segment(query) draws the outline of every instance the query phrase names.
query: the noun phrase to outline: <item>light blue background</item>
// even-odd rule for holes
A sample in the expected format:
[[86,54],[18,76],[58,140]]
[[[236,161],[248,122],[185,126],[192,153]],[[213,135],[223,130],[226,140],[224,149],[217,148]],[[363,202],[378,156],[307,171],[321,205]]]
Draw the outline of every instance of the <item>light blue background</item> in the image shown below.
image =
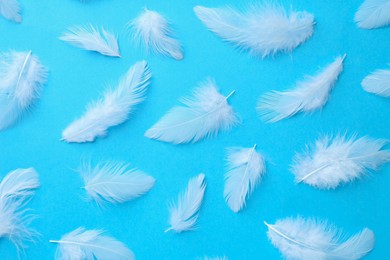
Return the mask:
[[[196,5],[215,7],[230,4],[234,7],[244,7],[249,1],[218,1],[94,0],[84,3],[74,0],[20,0],[23,8],[23,22],[19,25],[0,19],[0,50],[32,51],[50,71],[49,79],[35,108],[16,125],[10,129],[0,132],[0,178],[15,168],[33,167],[38,171],[42,185],[29,205],[39,217],[32,226],[42,234],[40,241],[29,246],[25,253],[27,259],[53,259],[56,245],[48,243],[48,239],[56,239],[80,226],[90,229],[103,228],[111,235],[124,242],[132,249],[138,259],[192,259],[203,256],[227,256],[231,259],[280,259],[280,253],[267,241],[265,220],[272,224],[276,219],[291,216],[317,217],[327,219],[351,235],[367,226],[374,231],[377,239],[375,248],[366,259],[388,259],[390,255],[390,188],[390,165],[385,166],[378,172],[333,191],[321,191],[302,184],[296,186],[289,168],[293,155],[322,134],[344,132],[389,139],[389,100],[365,93],[359,83],[369,73],[378,68],[385,68],[390,61],[390,27],[371,31],[358,29],[352,20],[361,0],[314,1],[300,0],[281,1],[287,8],[291,5],[297,10],[307,10],[315,15],[316,25],[313,37],[290,54],[283,54],[261,60],[239,52],[207,30],[195,16],[192,9]],[[242,117],[242,126],[195,144],[177,146],[147,139],[142,134],[171,107],[178,104],[177,98],[189,94],[196,84],[209,76],[214,77],[224,96],[236,89],[236,94],[228,101]],[[59,141],[63,129],[74,119],[83,113],[85,105],[98,97],[108,84],[114,85],[133,63],[143,59],[148,60],[153,76],[147,99],[127,123],[110,129],[107,137],[90,144],[68,144]],[[283,90],[290,87],[305,74],[310,75],[346,52],[345,68],[324,110],[309,115],[301,115],[273,124],[267,124],[259,120],[255,108],[258,96],[272,89]],[[81,177],[72,170],[78,167],[83,158],[91,158],[95,162],[109,159],[126,161],[155,177],[157,181],[154,188],[145,196],[128,203],[102,210],[92,203],[86,201]],[[235,214],[226,206],[223,196],[223,181],[225,148],[232,146],[252,147],[255,143],[267,159],[267,173],[241,213]],[[147,54],[133,46],[125,29],[126,23],[138,15],[144,7],[158,11],[170,20],[185,49],[185,57],[183,61]],[[205,172],[208,184],[196,231],[179,234],[162,232],[168,227],[168,204],[186,187],[189,177]],[[78,49],[57,39],[69,26],[90,23],[97,26],[102,26],[118,34],[122,58],[111,58]],[[0,239],[0,259],[15,259],[17,255],[13,246],[7,239]]]

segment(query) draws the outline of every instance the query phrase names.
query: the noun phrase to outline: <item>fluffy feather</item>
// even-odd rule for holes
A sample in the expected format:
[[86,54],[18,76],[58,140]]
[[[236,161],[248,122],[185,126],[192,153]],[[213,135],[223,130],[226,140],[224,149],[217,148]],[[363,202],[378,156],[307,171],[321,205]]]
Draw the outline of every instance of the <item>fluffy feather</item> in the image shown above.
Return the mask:
[[191,179],[188,184],[187,190],[183,193],[179,195],[178,201],[177,205],[172,205],[170,209],[170,218],[169,222],[171,226],[165,232],[172,230],[178,233],[189,230],[193,230],[198,218],[199,213],[198,212],[202,203],[206,186],[204,173],[199,175]]
[[59,240],[50,240],[51,243],[58,243],[58,248],[56,254],[56,259],[65,260],[93,260],[97,259],[124,260],[130,260],[135,259],[135,257],[131,250],[124,244],[114,238],[103,235],[103,230],[86,230],[81,227],[65,235]]
[[253,5],[247,12],[240,12],[228,7],[222,8],[208,8],[200,6],[195,6],[194,11],[198,18],[203,22],[206,27],[224,40],[230,42],[240,49],[249,51],[251,55],[265,57],[280,52],[290,52],[295,48],[308,39],[313,34],[314,16],[306,12],[299,12],[291,11],[288,13],[281,5],[268,3],[261,5]]
[[364,90],[370,93],[386,97],[390,97],[390,69],[384,70],[385,69],[381,69],[375,71],[363,79],[362,83],[361,84]]
[[260,98],[257,107],[258,112],[263,120],[270,122],[275,122],[294,115],[299,112],[311,112],[324,106],[328,100],[329,94],[343,68],[343,62],[345,55],[342,57],[337,57],[334,62],[333,62],[315,76],[308,77],[303,81],[297,83],[296,88],[285,92],[275,91],[271,91]]
[[273,225],[264,222],[268,229],[267,235],[271,242],[283,255],[287,259],[319,260],[334,259],[343,259],[356,260],[361,258],[373,249],[375,241],[374,233],[369,229],[365,228],[360,232],[347,239],[340,230],[330,225],[325,221],[320,221],[313,219],[303,219],[299,217],[297,218],[288,218],[279,220]]
[[10,52],[0,54],[0,130],[7,128],[14,124],[25,112],[29,110],[34,102],[38,98],[42,88],[46,81],[47,75],[47,71],[40,62],[38,58],[30,52],[18,52],[12,51]]
[[99,164],[93,168],[92,168],[90,164],[86,164],[81,167],[80,171],[85,183],[84,187],[88,195],[100,205],[105,202],[114,203],[122,203],[141,196],[150,190],[154,186],[155,179],[139,170],[135,169],[129,169],[129,165],[121,162],[107,162]]
[[372,29],[381,27],[390,24],[390,0],[365,0],[361,5],[355,15],[354,19],[358,26],[359,27],[365,29]]
[[262,176],[265,172],[265,163],[263,158],[260,154],[256,152],[256,145],[252,148],[232,148],[228,150],[227,162],[228,168],[225,178],[224,196],[228,205],[232,211],[237,212],[241,210],[245,206],[246,198],[250,196],[256,186],[260,181]]
[[107,56],[120,57],[120,54],[117,37],[103,28],[99,31],[90,24],[87,26],[75,26],[68,29],[68,32],[59,38],[61,40],[69,43],[79,48],[91,51],[95,51],[102,54]]
[[163,16],[158,13],[154,11],[149,10],[145,8],[143,12],[135,19],[128,24],[128,29],[133,31],[133,40],[139,45],[143,45],[147,50],[151,50],[162,55],[169,56],[177,60],[183,59],[183,51],[179,41],[173,38],[172,31],[168,22]]
[[297,182],[303,182],[320,189],[333,189],[341,184],[349,182],[361,177],[368,170],[376,170],[383,164],[390,161],[390,150],[382,150],[383,146],[388,142],[386,140],[374,139],[367,137],[356,138],[355,136],[348,138],[342,136],[330,137],[319,139],[316,143],[314,148],[308,149],[305,153],[296,155],[292,166],[292,171]]
[[75,142],[79,143],[86,142],[92,142],[97,137],[106,136],[108,128],[125,122],[133,111],[136,105],[142,102],[145,98],[146,91],[150,81],[151,73],[145,60],[137,63],[129,69],[127,73],[121,80],[116,89],[107,89],[102,99],[88,105],[86,111],[83,116],[71,123],[62,133],[62,139],[68,142]]
[[19,23],[22,21],[21,10],[19,3],[17,0],[0,0],[0,15],[9,20],[14,22]]
[[179,106],[175,107],[166,114],[144,134],[146,137],[176,144],[192,142],[196,142],[208,136],[215,135],[221,130],[228,130],[232,127],[238,124],[238,120],[237,116],[227,101],[234,91],[226,97],[219,93],[214,81],[210,80],[201,83],[199,88],[194,91],[193,97],[182,98],[181,102],[187,107]]

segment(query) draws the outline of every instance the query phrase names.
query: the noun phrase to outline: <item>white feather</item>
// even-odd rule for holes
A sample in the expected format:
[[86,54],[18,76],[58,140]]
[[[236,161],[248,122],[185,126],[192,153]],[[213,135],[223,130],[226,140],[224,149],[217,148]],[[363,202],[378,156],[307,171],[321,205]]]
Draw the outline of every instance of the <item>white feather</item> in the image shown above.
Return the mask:
[[144,101],[147,88],[150,82],[151,73],[145,60],[137,63],[129,69],[127,73],[121,80],[116,89],[108,89],[102,98],[95,102],[88,105],[86,111],[83,116],[71,123],[62,133],[62,139],[68,142],[75,142],[79,143],[86,142],[93,142],[96,137],[101,137],[107,135],[107,129],[125,122],[133,111],[136,105]]
[[206,186],[204,173],[199,175],[191,179],[188,184],[187,190],[183,193],[179,195],[178,201],[177,205],[172,205],[170,208],[170,218],[169,222],[171,226],[164,232],[172,230],[178,233],[189,230],[193,230],[198,218],[199,214],[198,212],[202,203]]
[[257,107],[258,112],[263,120],[270,122],[275,122],[292,116],[300,112],[311,112],[321,108],[325,105],[328,99],[330,92],[343,69],[343,62],[345,55],[342,57],[337,57],[334,62],[333,62],[314,76],[309,76],[303,81],[298,82],[295,88],[284,92],[276,91],[272,91],[262,96],[259,100]]
[[88,195],[100,205],[105,202],[114,203],[122,203],[141,196],[150,190],[154,186],[155,179],[139,170],[135,169],[129,169],[129,165],[121,162],[107,162],[105,163],[101,163],[92,168],[90,164],[83,165],[79,171],[83,178],[85,183],[84,187]]
[[162,55],[169,56],[177,60],[183,59],[183,51],[179,41],[173,38],[173,34],[169,24],[167,20],[163,16],[158,13],[154,11],[149,10],[145,8],[143,12],[135,19],[129,23],[128,28],[130,30],[132,30],[133,38],[136,44],[145,46],[146,50],[151,50]]
[[240,49],[249,51],[251,55],[265,57],[280,52],[290,52],[295,48],[308,39],[313,34],[314,16],[306,12],[299,12],[291,11],[288,13],[281,5],[268,3],[261,5],[253,5],[247,12],[240,12],[228,7],[222,8],[208,8],[200,6],[195,6],[194,11],[198,18],[204,23],[206,27],[224,40],[230,42]]
[[367,137],[356,138],[355,135],[348,139],[344,136],[338,136],[334,137],[325,137],[317,141],[314,147],[301,154],[297,154],[293,160],[292,171],[297,182],[302,182],[320,189],[333,189],[341,184],[349,182],[361,177],[368,170],[377,170],[383,164],[390,161],[390,150],[382,150],[383,146],[388,142],[386,140],[374,139]]
[[361,5],[355,15],[354,19],[360,28],[367,29],[372,29],[381,27],[390,24],[390,0],[365,0]]
[[107,56],[120,57],[120,54],[117,37],[103,28],[99,31],[90,24],[87,26],[75,26],[68,29],[68,32],[59,38],[61,40],[69,43],[79,48],[91,51],[95,51]]
[[34,102],[39,96],[43,85],[45,84],[47,76],[47,71],[40,62],[38,58],[30,52],[16,52],[13,51],[0,54],[0,130],[7,128],[14,124],[25,112],[29,110]]
[[196,142],[208,136],[215,135],[221,130],[228,130],[239,123],[237,116],[227,101],[234,91],[230,93],[227,97],[221,95],[218,91],[214,81],[209,80],[200,84],[199,88],[194,91],[193,97],[182,98],[181,101],[187,107],[177,106],[173,108],[166,114],[155,124],[151,128],[146,131],[145,136],[149,138],[176,144],[192,142]]
[[299,217],[295,218],[288,218],[279,220],[273,225],[264,222],[268,229],[267,235],[271,242],[282,254],[286,259],[317,260],[337,259],[344,260],[356,260],[363,257],[373,249],[375,241],[374,233],[369,229],[365,228],[360,232],[347,239],[345,235],[339,230],[325,221],[321,221],[313,219],[305,219]]
[[50,240],[49,242],[58,244],[58,248],[56,254],[56,259],[63,260],[93,260],[97,259],[102,260],[106,259],[113,260],[130,260],[135,259],[133,252],[122,243],[114,238],[108,236],[102,235],[103,231],[101,230],[86,230],[81,227],[65,235],[59,240]]
[[22,21],[21,10],[19,3],[17,0],[0,0],[0,15],[9,20],[14,22],[19,23]]
[[224,198],[232,211],[237,212],[241,210],[245,206],[246,200],[251,194],[260,181],[262,176],[265,172],[265,163],[263,158],[260,154],[256,152],[256,145],[252,148],[230,148],[228,151],[227,162],[228,170],[225,176]]
[[385,69],[381,69],[375,71],[369,75],[364,78],[361,84],[364,90],[370,93],[386,97],[390,97],[390,69],[384,70]]

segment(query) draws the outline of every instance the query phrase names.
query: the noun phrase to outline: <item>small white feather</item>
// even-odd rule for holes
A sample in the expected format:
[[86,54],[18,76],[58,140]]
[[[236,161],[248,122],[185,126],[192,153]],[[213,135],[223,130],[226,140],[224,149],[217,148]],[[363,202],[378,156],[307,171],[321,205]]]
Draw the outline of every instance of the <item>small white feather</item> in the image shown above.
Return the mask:
[[355,15],[354,19],[358,26],[363,29],[372,29],[382,27],[390,24],[390,0],[365,0],[361,5]]
[[257,110],[263,120],[270,122],[275,122],[292,116],[300,112],[311,112],[321,108],[325,105],[328,100],[330,92],[343,69],[343,60],[345,59],[345,55],[342,57],[337,57],[334,62],[333,62],[314,76],[309,76],[303,81],[297,82],[295,89],[283,92],[277,91],[272,91],[260,97],[257,107]]
[[22,17],[20,13],[21,13],[21,8],[19,2],[16,0],[0,0],[0,15],[9,20],[14,22],[19,23],[22,21]]
[[59,240],[50,240],[49,242],[59,244],[56,253],[56,259],[61,260],[93,260],[97,259],[102,260],[106,259],[115,260],[130,260],[135,259],[133,252],[124,244],[114,238],[108,236],[102,235],[104,231],[100,230],[86,230],[81,227],[65,235]]
[[382,150],[387,142],[386,140],[374,139],[367,137],[356,138],[356,135],[349,138],[342,136],[333,137],[329,136],[318,140],[313,148],[307,150],[305,153],[296,155],[291,169],[297,182],[303,182],[314,187],[321,189],[333,189],[341,184],[349,182],[361,177],[368,170],[377,170],[381,165],[390,161],[390,150]]
[[345,235],[339,230],[325,221],[321,221],[314,219],[305,219],[298,217],[296,218],[288,218],[279,220],[273,225],[264,222],[268,229],[267,235],[271,242],[282,254],[287,259],[317,260],[336,259],[344,259],[355,260],[360,259],[367,254],[373,249],[375,241],[374,233],[370,229],[365,228],[360,232],[347,239]]
[[205,175],[200,173],[199,175],[191,179],[188,184],[187,190],[184,191],[184,193],[180,194],[178,200],[177,205],[172,205],[169,210],[170,210],[170,218],[169,222],[171,226],[164,232],[172,230],[178,233],[194,229],[198,218],[199,214],[198,212],[202,203],[206,186],[205,179],[204,181]]
[[151,50],[162,55],[169,56],[177,60],[183,59],[183,51],[181,45],[178,40],[173,37],[173,33],[167,20],[160,14],[154,11],[149,10],[145,8],[143,12],[135,19],[128,24],[128,29],[132,31],[133,39],[135,43],[139,45],[143,45],[147,50]]
[[256,145],[252,148],[232,148],[228,149],[227,163],[228,169],[227,173],[225,175],[225,181],[224,194],[225,200],[229,207],[234,212],[238,212],[245,206],[246,200],[251,194],[257,185],[261,180],[262,175],[265,173],[265,163],[263,158],[260,154],[256,152]]
[[234,111],[227,101],[234,91],[226,97],[219,93],[213,80],[209,80],[200,84],[199,88],[194,91],[193,97],[182,98],[181,101],[187,107],[177,106],[173,108],[166,114],[155,124],[151,128],[146,131],[145,136],[149,138],[176,144],[192,142],[196,142],[208,136],[215,135],[221,130],[228,130],[239,123],[239,121]]
[[364,90],[370,93],[386,97],[390,97],[390,69],[379,69],[364,78],[361,84]]
[[116,89],[107,89],[102,99],[88,105],[86,111],[83,116],[71,123],[62,133],[62,139],[68,142],[75,142],[79,143],[86,142],[93,142],[96,137],[106,136],[108,128],[118,125],[126,121],[131,113],[132,113],[136,105],[144,101],[147,88],[150,82],[151,73],[145,60],[137,63],[129,69],[126,75],[120,81]]
[[103,27],[100,32],[90,24],[87,26],[75,26],[68,29],[68,32],[59,38],[61,40],[69,43],[79,48],[91,51],[95,51],[102,54],[102,55],[116,57],[121,57],[118,44],[117,36],[107,31]]
[[10,51],[12,52],[1,53],[0,56],[0,130],[7,128],[14,124],[24,113],[30,109],[34,101],[38,99],[43,85],[45,84],[47,76],[47,71],[40,62],[38,58],[30,52],[20,52]]
[[194,7],[194,11],[198,18],[203,22],[206,27],[224,40],[230,42],[240,49],[249,51],[251,55],[264,57],[275,54],[278,52],[290,52],[295,48],[310,38],[313,33],[314,19],[313,15],[304,11],[302,12],[290,11],[288,14],[282,5],[277,4],[268,3],[261,5],[252,5],[248,11],[244,12],[240,12],[228,7],[222,8],[208,8],[200,6]]

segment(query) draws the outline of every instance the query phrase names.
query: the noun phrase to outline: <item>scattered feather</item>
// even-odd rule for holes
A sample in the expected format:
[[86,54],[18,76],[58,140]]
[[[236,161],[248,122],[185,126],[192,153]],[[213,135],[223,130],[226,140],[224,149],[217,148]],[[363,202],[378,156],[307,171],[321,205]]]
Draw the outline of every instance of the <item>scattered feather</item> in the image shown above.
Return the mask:
[[376,94],[377,95],[386,97],[390,97],[390,69],[385,70],[381,69],[382,70],[377,70],[372,73],[363,79],[362,83],[361,84],[364,90],[370,93]]
[[358,26],[363,29],[372,29],[382,27],[390,24],[390,0],[365,0],[361,5],[355,15],[354,19]]
[[19,23],[22,21],[22,17],[20,13],[21,13],[21,8],[19,2],[16,0],[0,0],[0,15],[9,20],[14,22]]

